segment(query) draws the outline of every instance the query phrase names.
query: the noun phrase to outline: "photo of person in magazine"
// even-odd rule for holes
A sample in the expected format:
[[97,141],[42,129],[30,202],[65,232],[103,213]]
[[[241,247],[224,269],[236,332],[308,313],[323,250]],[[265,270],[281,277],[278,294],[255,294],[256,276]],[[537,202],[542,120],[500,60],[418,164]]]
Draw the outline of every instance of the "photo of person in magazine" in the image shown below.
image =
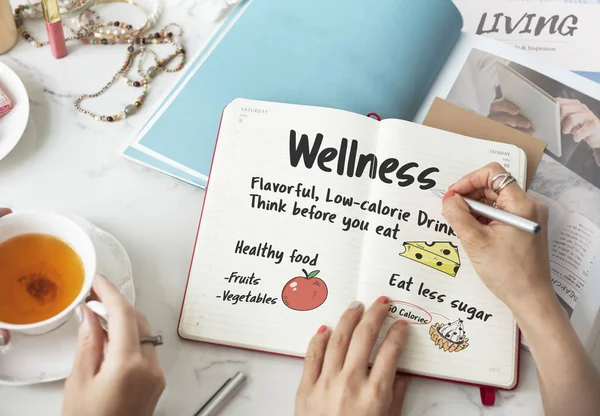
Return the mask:
[[[574,89],[531,69],[488,53],[473,49],[448,97],[449,101],[501,123],[539,137],[549,143],[545,153],[570,170],[600,189],[600,102]],[[556,124],[557,137],[558,143],[552,143],[554,139],[535,134],[542,129],[545,131],[552,130],[551,124]],[[504,89],[515,90],[521,105],[507,99]],[[556,106],[556,116],[541,109],[544,105],[551,106]],[[537,112],[538,120],[531,120],[523,108],[530,106],[529,114]],[[514,76],[500,76],[502,71],[506,71]],[[540,127],[541,123],[548,124]]]

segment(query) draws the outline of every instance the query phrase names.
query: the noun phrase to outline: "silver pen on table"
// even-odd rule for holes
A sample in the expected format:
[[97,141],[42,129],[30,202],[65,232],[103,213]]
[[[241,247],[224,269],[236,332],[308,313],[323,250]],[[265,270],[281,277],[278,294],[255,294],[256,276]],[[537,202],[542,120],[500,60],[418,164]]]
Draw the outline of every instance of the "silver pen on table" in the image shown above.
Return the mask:
[[193,416],[214,416],[228,403],[244,384],[246,380],[246,375],[238,371],[234,376],[228,379],[220,388]]
[[[507,224],[513,226],[518,229],[534,234],[541,232],[541,226],[535,222],[519,216],[471,199],[463,196],[463,198],[469,207],[471,211],[486,218]],[[443,197],[445,191],[435,190],[433,193],[440,197]]]

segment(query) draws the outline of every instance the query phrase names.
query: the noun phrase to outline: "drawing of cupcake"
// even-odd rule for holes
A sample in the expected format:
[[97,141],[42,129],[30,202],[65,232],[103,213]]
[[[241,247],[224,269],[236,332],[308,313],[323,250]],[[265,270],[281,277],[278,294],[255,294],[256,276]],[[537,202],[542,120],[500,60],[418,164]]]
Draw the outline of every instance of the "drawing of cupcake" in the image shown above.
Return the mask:
[[446,352],[458,352],[468,347],[468,339],[465,332],[462,319],[457,320],[446,324],[436,323],[431,326],[429,332],[431,339],[438,347]]

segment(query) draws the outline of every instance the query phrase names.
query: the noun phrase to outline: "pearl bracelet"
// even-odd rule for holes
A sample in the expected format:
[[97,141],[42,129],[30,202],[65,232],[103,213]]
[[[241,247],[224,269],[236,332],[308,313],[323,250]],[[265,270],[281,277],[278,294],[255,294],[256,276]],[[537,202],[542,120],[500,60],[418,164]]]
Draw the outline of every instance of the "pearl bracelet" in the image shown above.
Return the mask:
[[119,3],[123,3],[130,4],[142,10],[147,17],[144,24],[136,28],[131,25],[119,22],[98,23],[95,18],[99,17],[94,10],[88,10],[82,14],[75,24],[80,28],[96,37],[96,38],[110,40],[124,39],[137,36],[141,33],[154,27],[160,17],[162,9],[159,0],[155,0],[150,14],[138,3],[132,0],[103,0],[96,4]]

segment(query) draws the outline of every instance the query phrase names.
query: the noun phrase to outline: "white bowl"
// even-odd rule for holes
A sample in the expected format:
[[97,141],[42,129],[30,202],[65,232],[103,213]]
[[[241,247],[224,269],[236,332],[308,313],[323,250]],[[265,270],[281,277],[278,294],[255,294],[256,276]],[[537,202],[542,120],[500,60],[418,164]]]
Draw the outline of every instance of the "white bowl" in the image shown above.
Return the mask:
[[28,122],[30,109],[29,98],[25,87],[23,83],[16,73],[5,64],[0,61],[0,87],[8,96],[11,100],[14,108],[7,114],[0,118],[0,160],[10,153],[22,137]]

